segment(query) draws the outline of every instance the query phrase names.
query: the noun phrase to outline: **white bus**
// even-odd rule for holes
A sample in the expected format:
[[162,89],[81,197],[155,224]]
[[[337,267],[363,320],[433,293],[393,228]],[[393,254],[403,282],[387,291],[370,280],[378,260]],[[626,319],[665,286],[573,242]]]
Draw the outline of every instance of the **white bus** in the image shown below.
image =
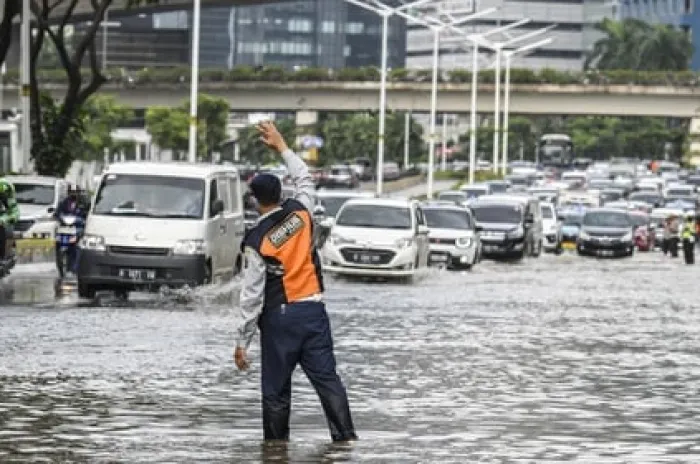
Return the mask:
[[555,165],[568,165],[572,162],[573,156],[573,144],[571,138],[565,134],[545,134],[540,137],[538,145],[538,153],[540,162],[544,164]]

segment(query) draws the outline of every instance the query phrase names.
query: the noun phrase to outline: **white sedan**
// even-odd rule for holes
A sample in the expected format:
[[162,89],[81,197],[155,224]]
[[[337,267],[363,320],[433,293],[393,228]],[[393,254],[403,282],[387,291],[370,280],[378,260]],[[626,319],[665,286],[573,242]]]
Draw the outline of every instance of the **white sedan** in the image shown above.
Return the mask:
[[422,210],[416,201],[379,198],[356,198],[348,201],[341,208],[331,229],[329,238],[325,243],[321,251],[323,269],[331,273],[345,275],[388,277],[412,277],[419,269],[427,266],[429,245],[428,240],[428,229]]

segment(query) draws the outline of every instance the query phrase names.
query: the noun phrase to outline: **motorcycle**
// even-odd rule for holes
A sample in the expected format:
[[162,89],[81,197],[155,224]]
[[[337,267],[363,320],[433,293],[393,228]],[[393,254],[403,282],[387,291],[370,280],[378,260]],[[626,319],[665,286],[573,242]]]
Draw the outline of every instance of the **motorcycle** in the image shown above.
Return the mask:
[[83,232],[85,224],[84,220],[80,216],[67,214],[60,216],[58,220],[59,224],[55,231],[56,263],[60,279],[64,278],[68,272],[72,272],[76,264],[78,249],[78,244]]

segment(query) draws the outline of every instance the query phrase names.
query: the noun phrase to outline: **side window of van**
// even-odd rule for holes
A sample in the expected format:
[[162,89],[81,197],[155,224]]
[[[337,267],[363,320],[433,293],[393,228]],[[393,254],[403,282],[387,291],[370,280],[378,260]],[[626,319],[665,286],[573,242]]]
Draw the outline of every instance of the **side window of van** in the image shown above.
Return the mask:
[[228,179],[229,180],[230,196],[231,211],[237,213],[241,212],[240,204],[239,200],[240,196],[240,180],[235,176],[229,176]]
[[209,204],[210,217],[213,217],[211,213],[214,202],[219,198],[218,191],[218,184],[216,179],[212,179],[210,183]]
[[219,198],[223,201],[224,205],[224,212],[232,212],[231,205],[231,196],[229,182],[225,177],[222,177],[217,180],[218,184],[219,194]]

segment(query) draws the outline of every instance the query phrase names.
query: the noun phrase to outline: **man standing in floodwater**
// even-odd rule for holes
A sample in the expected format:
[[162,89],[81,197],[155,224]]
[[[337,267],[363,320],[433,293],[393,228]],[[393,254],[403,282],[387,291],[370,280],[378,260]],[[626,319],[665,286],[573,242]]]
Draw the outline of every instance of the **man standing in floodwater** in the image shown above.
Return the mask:
[[346,390],[337,373],[330,324],[323,300],[323,282],[319,257],[313,245],[313,220],[312,216],[314,183],[307,166],[287,145],[282,136],[271,122],[263,122],[257,127],[263,143],[280,154],[287,166],[295,187],[294,197],[281,202],[282,183],[276,175],[260,173],[251,180],[249,187],[261,215],[256,225],[246,235],[244,240],[245,266],[240,301],[242,321],[237,331],[238,338],[234,356],[237,367],[242,370],[248,368],[247,350],[256,331],[256,326],[260,329],[261,347],[262,407],[264,440],[289,440],[292,374],[297,364],[301,366],[318,394],[327,419],[333,441],[345,441],[357,439],[352,421]]

